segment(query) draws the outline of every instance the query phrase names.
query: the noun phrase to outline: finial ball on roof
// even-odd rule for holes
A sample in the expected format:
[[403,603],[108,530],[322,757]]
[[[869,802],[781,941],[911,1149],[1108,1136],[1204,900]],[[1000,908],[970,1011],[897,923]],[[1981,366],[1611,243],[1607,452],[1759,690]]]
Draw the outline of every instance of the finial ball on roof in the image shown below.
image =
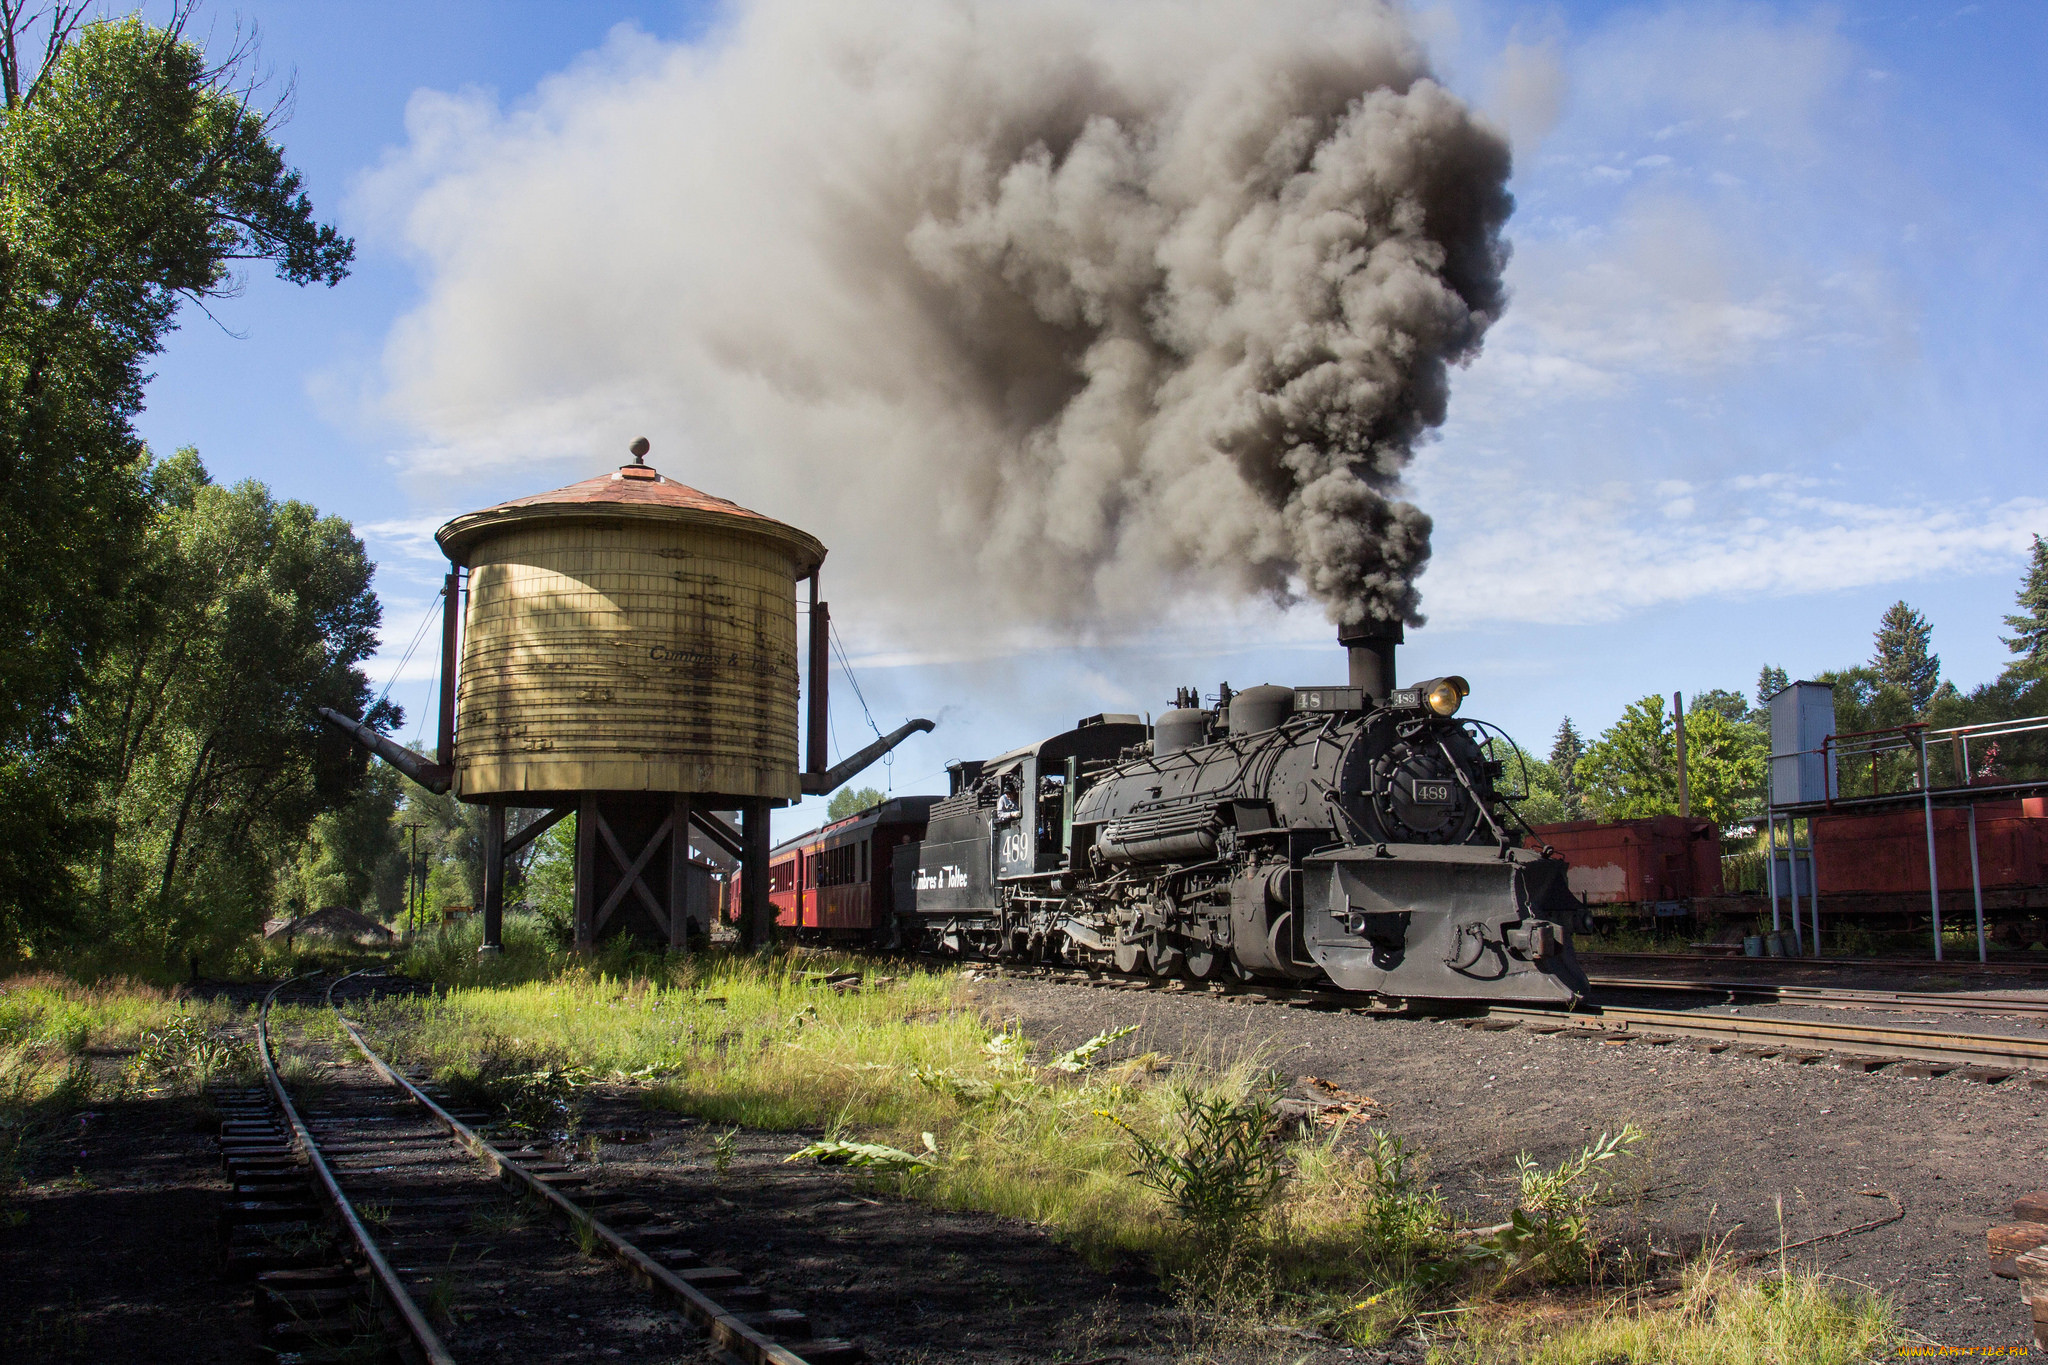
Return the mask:
[[647,438],[643,436],[635,439],[629,448],[630,452],[634,457],[636,463],[644,463],[644,457],[649,453],[651,446]]

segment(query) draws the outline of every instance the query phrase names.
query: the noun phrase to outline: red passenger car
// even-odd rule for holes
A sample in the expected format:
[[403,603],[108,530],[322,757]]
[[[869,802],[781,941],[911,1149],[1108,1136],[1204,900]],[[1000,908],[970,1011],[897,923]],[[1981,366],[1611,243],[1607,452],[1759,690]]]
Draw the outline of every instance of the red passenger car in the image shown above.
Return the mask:
[[[771,852],[768,895],[779,927],[807,940],[854,942],[887,942],[893,925],[892,870],[895,849],[923,838],[931,806],[942,798],[935,796],[899,797],[778,845]],[[729,903],[741,904],[736,877]]]

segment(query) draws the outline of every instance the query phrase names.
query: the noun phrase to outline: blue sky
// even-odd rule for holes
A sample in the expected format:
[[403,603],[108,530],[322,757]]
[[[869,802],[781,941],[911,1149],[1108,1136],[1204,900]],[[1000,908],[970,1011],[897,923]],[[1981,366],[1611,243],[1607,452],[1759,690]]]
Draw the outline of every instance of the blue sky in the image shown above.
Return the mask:
[[[1431,625],[1410,632],[1403,673],[1462,672],[1476,685],[1470,708],[1540,749],[1564,713],[1595,731],[1645,692],[1751,686],[1761,663],[1806,673],[1863,659],[1882,607],[1902,596],[1930,616],[1947,674],[1965,687],[1994,675],[2029,532],[2048,532],[2048,251],[2048,93],[2048,7],[2007,4],[1792,6],[1453,3],[1411,11],[1442,81],[1510,131],[1515,146],[1512,300],[1476,363],[1454,375],[1449,421],[1409,471],[1412,495],[1436,520],[1436,558],[1420,582]],[[322,212],[358,238],[356,274],[336,289],[297,290],[257,276],[211,320],[191,310],[157,364],[141,431],[158,450],[194,443],[219,479],[251,478],[354,520],[379,561],[387,644],[372,673],[388,680],[443,571],[424,533],[451,513],[571,481],[615,462],[626,424],[640,423],[685,480],[806,526],[852,567],[830,595],[877,723],[930,714],[942,723],[873,775],[904,791],[936,789],[946,759],[1001,750],[1097,710],[1160,710],[1178,684],[1331,681],[1344,666],[1317,611],[1246,605],[1174,615],[1117,646],[983,624],[920,623],[918,585],[884,573],[890,540],[918,534],[856,499],[841,506],[746,459],[750,441],[787,440],[769,401],[671,382],[661,351],[672,245],[640,217],[585,207],[550,165],[565,161],[665,206],[721,202],[696,165],[660,175],[673,121],[731,117],[738,146],[790,111],[751,103],[723,12],[692,4],[232,4],[215,0],[198,27],[216,46],[253,21],[264,64],[296,90],[282,139]],[[413,726],[430,711],[429,669],[418,659],[392,685]],[[835,692],[834,734],[851,749],[867,728],[843,682]],[[559,341],[557,352],[507,344],[506,330]],[[619,422],[578,420],[617,394]],[[746,243],[742,213],[714,241]],[[546,361],[546,384],[517,370]]]

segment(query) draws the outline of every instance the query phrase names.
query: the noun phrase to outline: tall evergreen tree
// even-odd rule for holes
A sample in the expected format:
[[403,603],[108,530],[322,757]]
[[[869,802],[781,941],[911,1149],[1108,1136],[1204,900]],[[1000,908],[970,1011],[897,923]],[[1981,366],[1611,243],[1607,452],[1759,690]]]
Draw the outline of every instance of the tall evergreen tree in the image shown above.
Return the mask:
[[2015,600],[2021,612],[2005,616],[2004,622],[2015,633],[2001,638],[2015,656],[2019,656],[2015,666],[2037,672],[2048,666],[2048,543],[2038,534],[2033,536],[2029,569]]
[[1767,709],[1770,699],[1789,686],[1790,680],[1785,668],[1772,665],[1764,665],[1760,670],[1756,687],[1756,697],[1758,707]]
[[1566,716],[1562,721],[1555,736],[1549,758],[1559,786],[1568,803],[1579,796],[1580,790],[1576,774],[1577,765],[1585,752],[1585,745],[1570,717]]
[[1930,651],[1931,626],[1923,615],[1901,600],[1885,611],[1875,636],[1875,651],[1870,664],[1881,683],[1898,688],[1906,695],[1915,716],[1923,714],[1940,685],[1940,659]]

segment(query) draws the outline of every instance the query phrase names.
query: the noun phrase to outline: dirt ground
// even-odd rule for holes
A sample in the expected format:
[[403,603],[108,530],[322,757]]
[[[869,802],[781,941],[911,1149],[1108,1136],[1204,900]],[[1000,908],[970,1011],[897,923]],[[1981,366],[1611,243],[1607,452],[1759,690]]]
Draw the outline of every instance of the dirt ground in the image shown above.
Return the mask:
[[0,1222],[0,1360],[26,1362],[160,1362],[164,1365],[251,1361],[258,1341],[248,1289],[218,1278],[215,1221],[227,1186],[217,1155],[218,1120],[194,1102],[158,1099],[95,1106],[46,1154],[27,1187],[6,1202]]
[[[2032,1335],[2016,1283],[1990,1275],[1983,1237],[2018,1195],[2048,1186],[2041,1119],[2048,1093],[2015,1079],[1993,1087],[1956,1078],[1922,1079],[1687,1050],[1508,1031],[1484,1033],[1441,1021],[1365,1017],[1215,997],[994,978],[973,987],[994,1014],[1014,1018],[1047,1049],[1072,1046],[1112,1023],[1141,1023],[1130,1044],[1185,1058],[1253,1058],[1290,1076],[1312,1074],[1380,1101],[1383,1126],[1425,1152],[1432,1177],[1469,1222],[1498,1222],[1510,1206],[1518,1151],[1555,1165],[1599,1134],[1633,1121],[1649,1133],[1645,1156],[1627,1182],[1632,1196],[1610,1216],[1618,1234],[1681,1255],[1722,1240],[1735,1251],[1771,1247],[1788,1243],[1881,1218],[1892,1206],[1863,1190],[1884,1189],[1903,1205],[1905,1217],[1874,1231],[1820,1243],[1792,1258],[1891,1295],[1906,1326],[1945,1346],[2025,1346]],[[1919,1016],[1917,1027],[1977,1029],[1968,1016]]]
[[1178,1356],[1191,1340],[1190,1329],[1140,1264],[1093,1271],[1029,1223],[875,1197],[842,1171],[783,1160],[810,1139],[799,1133],[742,1133],[735,1139],[728,1170],[720,1175],[713,1157],[713,1132],[684,1118],[641,1110],[635,1095],[598,1088],[588,1101],[583,1131],[630,1138],[603,1142],[590,1189],[630,1191],[637,1201],[704,1230],[690,1243],[711,1264],[730,1265],[769,1290],[775,1303],[806,1309],[818,1335],[850,1338],[880,1362],[1011,1362],[1116,1358],[1136,1364]]

